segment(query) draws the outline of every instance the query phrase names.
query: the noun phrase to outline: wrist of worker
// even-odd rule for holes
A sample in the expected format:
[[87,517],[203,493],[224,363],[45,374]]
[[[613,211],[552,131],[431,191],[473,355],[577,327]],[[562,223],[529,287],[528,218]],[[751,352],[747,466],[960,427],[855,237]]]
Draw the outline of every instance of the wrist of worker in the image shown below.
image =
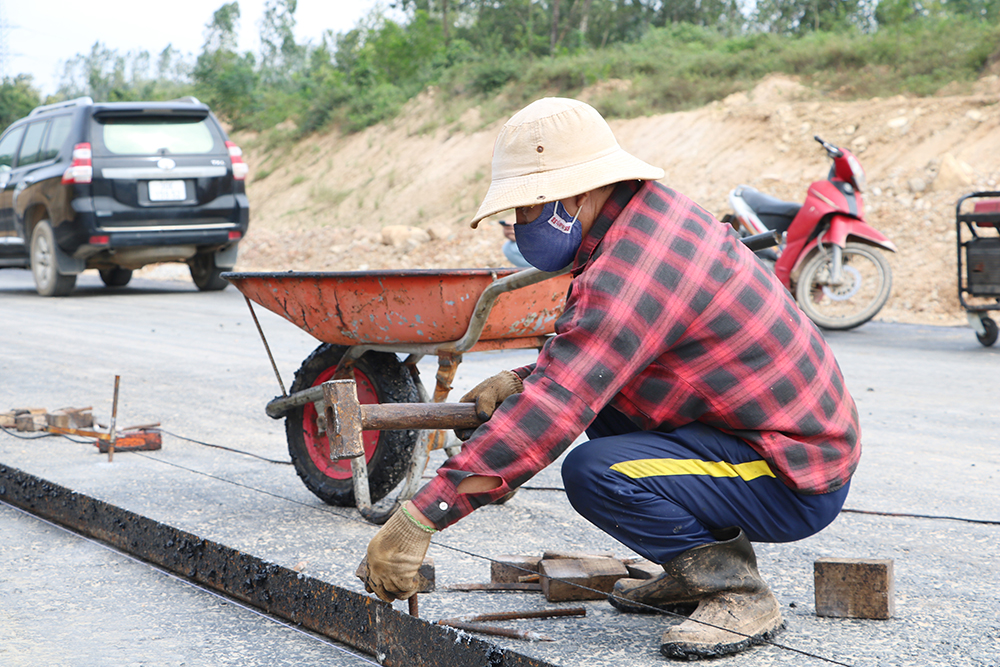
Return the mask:
[[434,527],[424,514],[410,501],[406,501],[402,506],[401,510],[408,520],[418,528],[426,533],[431,534],[438,532],[438,528]]
[[518,376],[519,379],[524,380],[533,372],[535,368],[535,364],[533,363],[522,367],[511,369],[511,372]]
[[[418,491],[405,507],[413,515],[415,519],[426,526],[442,530],[463,518],[478,508],[489,504],[506,494],[511,490],[500,475],[484,473],[470,473],[459,470],[446,471],[453,474],[443,474],[440,468],[438,474]],[[414,509],[418,510],[420,514],[410,511]]]

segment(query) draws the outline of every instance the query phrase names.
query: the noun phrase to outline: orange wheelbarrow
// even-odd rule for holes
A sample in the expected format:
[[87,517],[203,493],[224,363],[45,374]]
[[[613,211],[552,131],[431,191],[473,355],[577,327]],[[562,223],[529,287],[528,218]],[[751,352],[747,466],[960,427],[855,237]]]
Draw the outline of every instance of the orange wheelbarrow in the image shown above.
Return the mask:
[[[449,431],[426,429],[363,431],[364,460],[331,460],[329,441],[325,435],[325,381],[354,378],[361,404],[445,402],[464,353],[508,349],[540,349],[562,312],[571,278],[567,269],[553,274],[532,269],[478,269],[348,272],[301,272],[223,273],[244,295],[253,315],[253,301],[292,322],[322,342],[302,363],[287,393],[271,357],[282,395],[267,403],[266,413],[274,419],[285,418],[288,449],[297,473],[310,491],[329,505],[356,506],[367,520],[380,524],[416,492],[431,451],[444,448],[450,456],[458,452],[461,444]],[[427,354],[439,358],[433,393],[428,392],[420,378],[416,363]],[[386,497],[399,487],[399,492],[391,502]]]

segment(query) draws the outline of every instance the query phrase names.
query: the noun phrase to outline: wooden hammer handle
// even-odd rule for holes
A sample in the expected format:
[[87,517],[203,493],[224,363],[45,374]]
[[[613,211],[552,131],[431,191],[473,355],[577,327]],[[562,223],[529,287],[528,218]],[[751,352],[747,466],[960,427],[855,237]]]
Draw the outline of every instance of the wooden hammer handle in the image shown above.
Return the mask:
[[361,421],[363,430],[434,429],[455,429],[474,428],[483,423],[476,414],[475,403],[389,403],[385,404],[361,404]]

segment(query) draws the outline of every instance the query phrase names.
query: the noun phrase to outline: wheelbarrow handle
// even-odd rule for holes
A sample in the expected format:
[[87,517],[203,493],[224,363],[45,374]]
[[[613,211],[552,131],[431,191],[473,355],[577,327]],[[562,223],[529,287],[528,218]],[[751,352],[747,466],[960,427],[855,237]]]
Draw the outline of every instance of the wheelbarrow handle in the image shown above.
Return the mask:
[[360,406],[362,430],[440,429],[456,429],[475,428],[482,423],[476,413],[475,403],[387,403],[385,404],[364,404]]

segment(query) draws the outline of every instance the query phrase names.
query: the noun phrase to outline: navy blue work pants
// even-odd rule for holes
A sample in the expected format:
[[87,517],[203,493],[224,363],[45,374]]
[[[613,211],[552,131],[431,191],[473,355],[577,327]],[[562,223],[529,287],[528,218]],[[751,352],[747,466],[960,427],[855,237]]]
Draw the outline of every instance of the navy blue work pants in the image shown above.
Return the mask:
[[778,479],[758,453],[742,440],[697,422],[668,432],[642,431],[621,413],[610,407],[603,409],[586,433],[591,438],[568,453],[561,471],[569,500],[578,513],[637,553],[660,565],[689,549],[715,541],[710,531],[739,525],[752,542],[789,542],[811,536],[830,524],[838,515],[848,494],[849,484],[834,492],[821,495],[805,495],[794,492]]

